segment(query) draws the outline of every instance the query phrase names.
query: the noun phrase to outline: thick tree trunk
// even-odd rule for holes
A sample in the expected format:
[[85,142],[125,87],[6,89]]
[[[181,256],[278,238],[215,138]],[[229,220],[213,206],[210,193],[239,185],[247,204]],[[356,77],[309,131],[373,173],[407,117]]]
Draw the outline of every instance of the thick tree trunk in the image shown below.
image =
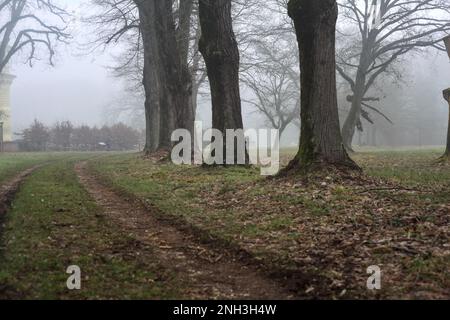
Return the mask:
[[191,95],[192,89],[191,77],[186,64],[182,62],[186,52],[181,53],[176,33],[171,0],[156,0],[152,1],[140,0],[134,0],[138,7],[141,23],[141,30],[143,35],[145,64],[144,71],[144,85],[146,93],[146,111],[147,129],[147,139],[154,139],[147,142],[146,150],[151,152],[160,149],[168,149],[172,148],[171,135],[175,129],[187,129],[193,132],[195,117],[193,111]]
[[191,19],[192,14],[193,10],[193,0],[181,0],[180,3],[178,19],[179,19],[178,26],[176,34],[179,48],[180,56],[180,63],[186,66],[188,65],[188,61],[190,41]]
[[289,15],[294,21],[299,47],[300,55],[301,79],[301,124],[301,130],[300,145],[298,153],[292,162],[288,165],[287,171],[298,170],[304,171],[331,165],[338,167],[358,168],[348,155],[344,147],[340,131],[337,101],[335,63],[335,34],[338,9],[336,0],[289,0]]
[[146,139],[144,151],[146,153],[151,153],[157,151],[160,145],[159,133],[160,129],[160,113],[161,109],[160,104],[160,90],[158,68],[159,58],[157,42],[156,29],[154,23],[156,18],[154,5],[150,3],[148,6],[139,6],[140,14],[140,25],[142,32],[144,51],[144,70],[143,83],[146,98],[145,103],[146,129]]
[[160,107],[158,91],[158,87],[156,75],[156,72],[148,71],[147,72],[148,68],[152,68],[154,67],[144,66],[144,85],[146,88],[145,112],[146,122],[146,141],[144,151],[146,154],[151,153],[157,151],[159,147],[160,115]]
[[155,0],[153,1],[145,1],[145,3],[154,2],[156,11],[156,29],[159,52],[159,56],[160,64],[158,65],[162,95],[161,110],[160,141],[160,148],[166,149],[171,148],[172,144],[170,140],[172,132],[176,129],[187,129],[193,133],[194,118],[191,103],[191,78],[187,69],[181,62],[181,56],[176,35],[172,4],[172,0]]
[[[202,60],[202,56],[200,52],[195,52],[192,58],[191,72],[192,82],[192,102],[194,114],[196,114],[198,103],[198,96],[200,88],[203,83],[206,79],[207,75],[204,71],[200,70],[200,64]],[[195,36],[194,37],[194,42],[193,47],[198,49],[201,35],[201,28],[198,20],[198,24]],[[198,18],[198,13],[197,16]]]
[[199,0],[199,15],[202,33],[199,44],[199,48],[205,60],[211,90],[212,106],[212,128],[220,130],[224,135],[227,129],[243,129],[243,125],[239,83],[239,66],[240,60],[238,46],[232,26],[231,7],[231,0]]
[[194,123],[195,119],[195,108],[193,104],[193,82],[192,73],[189,67],[189,55],[191,28],[191,18],[194,7],[194,0],[180,0],[178,27],[176,31],[176,37],[178,46],[179,62],[179,70],[180,84],[182,87],[184,101],[178,114],[178,124],[180,128],[185,128],[190,130],[191,134],[193,134]]

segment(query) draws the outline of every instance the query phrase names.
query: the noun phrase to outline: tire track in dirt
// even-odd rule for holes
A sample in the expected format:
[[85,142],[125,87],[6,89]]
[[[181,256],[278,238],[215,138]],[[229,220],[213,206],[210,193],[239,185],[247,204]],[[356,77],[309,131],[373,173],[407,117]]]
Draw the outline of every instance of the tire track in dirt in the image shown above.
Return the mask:
[[[85,162],[79,162],[74,166],[80,182],[103,210],[105,215],[126,232],[142,243],[151,248],[158,261],[163,268],[174,271],[186,279],[185,283],[189,283],[189,288],[182,288],[186,298],[199,299],[292,299],[291,293],[276,282],[268,278],[253,266],[246,265],[232,258],[228,255],[217,252],[195,241],[192,237],[157,219],[154,214],[140,203],[128,201],[100,182],[93,176],[88,173]],[[130,248],[130,250],[146,250],[138,248]]]
[[18,191],[22,182],[23,182],[25,178],[31,174],[43,165],[37,165],[23,171],[0,185],[0,222],[2,222],[7,211],[15,195]]

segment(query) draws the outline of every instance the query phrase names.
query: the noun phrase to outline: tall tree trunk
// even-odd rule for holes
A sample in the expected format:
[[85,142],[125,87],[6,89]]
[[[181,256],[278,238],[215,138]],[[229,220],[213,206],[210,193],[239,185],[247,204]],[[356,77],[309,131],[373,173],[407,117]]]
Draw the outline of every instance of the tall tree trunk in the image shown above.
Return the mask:
[[172,132],[176,129],[187,129],[193,133],[194,119],[191,106],[191,78],[188,76],[189,72],[181,63],[181,56],[176,34],[172,4],[172,0],[155,0],[153,1],[145,1],[143,3],[154,2],[156,11],[156,29],[159,52],[159,56],[160,64],[158,65],[162,95],[161,110],[160,141],[160,148],[164,149],[168,149],[172,147],[171,136]]
[[205,60],[211,90],[212,106],[212,128],[220,130],[224,135],[227,129],[243,129],[243,125],[239,83],[239,66],[240,60],[238,46],[232,26],[231,5],[231,0],[199,0],[199,15],[202,33],[199,43],[199,48]]
[[[206,79],[207,76],[206,71],[200,70],[200,65],[202,57],[201,52],[200,54],[197,50],[192,57],[191,73],[192,81],[192,102],[194,113],[195,115],[197,110],[198,104],[198,96],[200,88],[203,83]],[[198,20],[198,24],[195,36],[194,37],[194,41],[193,48],[198,49],[201,36],[201,26]],[[198,13],[197,16],[198,18]]]
[[178,125],[182,128],[190,129],[191,134],[193,134],[193,127],[195,119],[195,107],[193,104],[194,101],[192,97],[193,93],[193,83],[192,72],[189,67],[189,51],[191,40],[191,19],[194,7],[194,0],[180,0],[178,27],[176,31],[177,43],[178,43],[180,82],[183,87],[182,91],[185,96],[184,99],[186,99],[179,115],[179,121]]
[[159,61],[159,57],[155,24],[155,8],[152,2],[147,4],[139,6],[140,22],[140,26],[143,39],[144,53],[144,59],[143,84],[146,98],[145,103],[146,131],[146,138],[144,152],[149,153],[155,152],[159,148],[160,144],[159,134],[160,128],[160,114],[161,110],[160,101],[161,98],[160,89],[158,67]]
[[180,57],[180,63],[187,66],[188,64],[189,49],[190,43],[191,19],[192,14],[193,10],[193,0],[181,0],[180,3],[178,18],[179,22],[178,21],[178,26],[176,34],[179,47]]
[[336,0],[290,0],[288,5],[289,15],[294,21],[300,53],[301,81],[301,133],[299,150],[293,161],[289,165],[286,171],[304,171],[324,168],[329,165],[340,167],[358,168],[348,155],[344,147],[340,131],[337,101],[335,63],[335,35],[338,10]]
[[[187,129],[192,133],[195,119],[193,112],[191,94],[192,87],[190,74],[188,68],[182,61],[184,56],[181,52],[177,38],[171,0],[155,0],[151,1],[141,0],[134,0],[138,7],[141,23],[141,31],[143,36],[146,65],[144,79],[144,85],[146,92],[146,120],[150,121],[147,132],[148,139],[157,138],[157,142],[149,142],[147,151],[153,151],[159,149],[168,149],[172,148],[171,135],[175,129]],[[158,130],[158,135],[155,134],[154,130]]]

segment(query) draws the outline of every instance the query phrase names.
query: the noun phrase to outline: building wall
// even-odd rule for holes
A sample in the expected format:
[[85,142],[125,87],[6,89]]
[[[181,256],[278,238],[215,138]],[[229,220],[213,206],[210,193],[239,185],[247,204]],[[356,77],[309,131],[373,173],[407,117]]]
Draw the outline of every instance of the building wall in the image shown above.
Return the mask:
[[12,141],[11,113],[10,106],[10,89],[13,79],[14,81],[14,76],[7,74],[1,74],[0,77],[0,122],[4,123],[3,127],[4,132],[3,133],[4,141],[7,142]]
[[20,148],[17,142],[5,142],[3,146],[3,152],[19,152],[20,150]]

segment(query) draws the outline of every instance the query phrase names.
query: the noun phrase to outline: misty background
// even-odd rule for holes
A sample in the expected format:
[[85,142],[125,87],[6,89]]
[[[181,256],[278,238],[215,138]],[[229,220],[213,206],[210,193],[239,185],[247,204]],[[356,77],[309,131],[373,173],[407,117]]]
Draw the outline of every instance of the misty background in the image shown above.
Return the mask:
[[[81,18],[93,10],[89,0],[66,0],[61,2],[75,17],[71,25],[73,39],[67,47],[60,44],[57,48],[54,67],[49,66],[45,58],[30,68],[19,55],[9,67],[9,72],[17,77],[11,86],[11,101],[13,132],[18,133],[37,119],[50,126],[58,121],[69,120],[76,125],[100,126],[120,121],[125,122],[137,128],[143,128],[144,122],[140,115],[119,114],[115,111],[135,98],[125,94],[127,86],[124,80],[114,77],[110,68],[116,64],[118,55],[126,48],[119,44],[113,48],[109,47],[104,51],[100,48],[93,51],[87,46],[92,40],[92,29],[83,22]],[[355,143],[365,145],[392,146],[414,146],[443,145],[445,141],[448,119],[448,106],[442,97],[442,90],[450,86],[450,61],[445,53],[430,49],[424,54],[411,54],[406,56],[400,64],[402,76],[400,82],[388,79],[378,82],[379,95],[385,97],[376,105],[393,121],[393,125],[380,117],[375,117],[375,125],[364,124],[364,132],[356,134]],[[243,102],[244,123],[246,127],[259,128],[268,127],[264,117],[255,112],[255,108],[248,103]],[[204,121],[206,126],[211,124],[210,102],[206,94],[199,97],[198,120]],[[294,146],[298,139],[298,127],[291,123],[282,138],[283,145]],[[339,104],[340,111],[343,117],[350,106],[342,98]],[[243,100],[249,100],[251,95],[241,82]]]

